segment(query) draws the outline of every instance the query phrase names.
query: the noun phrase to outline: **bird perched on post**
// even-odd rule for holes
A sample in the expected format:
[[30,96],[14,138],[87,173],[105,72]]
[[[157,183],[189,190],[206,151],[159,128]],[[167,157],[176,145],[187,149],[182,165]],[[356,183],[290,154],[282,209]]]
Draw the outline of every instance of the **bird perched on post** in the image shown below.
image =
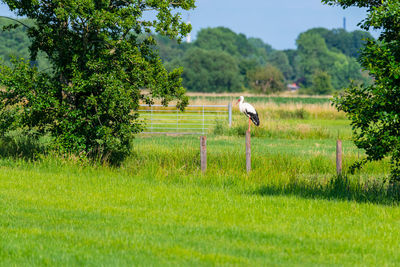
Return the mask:
[[238,104],[239,102],[239,108],[240,112],[244,113],[249,119],[249,126],[248,130],[250,133],[250,127],[251,121],[257,126],[261,125],[260,124],[258,114],[254,107],[248,103],[244,102],[244,97],[242,96],[241,95],[237,102]]

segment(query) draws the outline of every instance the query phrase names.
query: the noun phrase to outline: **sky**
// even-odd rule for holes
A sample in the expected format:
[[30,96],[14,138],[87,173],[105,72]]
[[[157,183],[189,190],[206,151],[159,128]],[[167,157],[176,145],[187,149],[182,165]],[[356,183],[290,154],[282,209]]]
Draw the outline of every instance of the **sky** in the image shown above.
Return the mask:
[[[279,50],[296,48],[296,40],[299,34],[311,28],[318,27],[323,27],[328,29],[343,28],[343,18],[346,17],[346,29],[349,31],[360,29],[357,25],[366,15],[365,10],[357,8],[351,8],[344,10],[339,7],[334,7],[322,4],[320,0],[280,0],[276,1],[272,0],[196,0],[197,9],[187,12],[183,12],[183,18],[186,22],[189,18],[193,28],[191,35],[194,40],[197,32],[202,28],[223,26],[229,28],[237,33],[242,33],[249,37],[261,38],[264,42],[270,44],[274,48]],[[14,16],[5,5],[0,5],[0,16]],[[370,32],[377,38],[378,32]]]

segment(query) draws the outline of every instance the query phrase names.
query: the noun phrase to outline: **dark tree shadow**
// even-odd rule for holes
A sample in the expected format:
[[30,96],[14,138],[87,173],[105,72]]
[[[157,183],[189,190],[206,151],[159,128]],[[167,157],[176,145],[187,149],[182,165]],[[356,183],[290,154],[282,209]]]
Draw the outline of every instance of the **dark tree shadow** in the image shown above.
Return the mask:
[[35,133],[18,130],[13,130],[15,131],[10,131],[0,137],[0,157],[6,158],[10,158],[28,160],[35,160],[41,155],[46,154],[50,147],[53,141],[51,135],[40,135]]
[[400,185],[396,185],[390,184],[386,181],[378,180],[374,180],[364,184],[357,182],[350,182],[347,176],[338,176],[329,180],[329,182],[325,184],[309,183],[311,182],[294,181],[284,185],[264,185],[251,193],[265,196],[284,195],[289,195],[312,199],[321,199],[347,201],[355,201],[361,203],[372,203],[384,205],[398,205],[400,198]]

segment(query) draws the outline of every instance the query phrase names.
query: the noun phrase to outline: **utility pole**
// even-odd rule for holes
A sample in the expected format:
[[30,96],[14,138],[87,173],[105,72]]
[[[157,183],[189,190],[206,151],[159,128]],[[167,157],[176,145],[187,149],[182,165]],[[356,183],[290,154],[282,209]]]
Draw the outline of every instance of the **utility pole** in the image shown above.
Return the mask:
[[346,32],[346,17],[343,17],[343,28]]

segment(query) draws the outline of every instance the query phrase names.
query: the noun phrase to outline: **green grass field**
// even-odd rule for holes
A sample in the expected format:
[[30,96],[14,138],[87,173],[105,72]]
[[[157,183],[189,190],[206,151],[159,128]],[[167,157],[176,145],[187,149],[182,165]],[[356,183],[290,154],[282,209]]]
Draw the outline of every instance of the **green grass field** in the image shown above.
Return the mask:
[[338,135],[343,139],[345,168],[365,154],[355,148],[350,139],[350,127],[344,117],[327,108],[303,107],[306,113],[277,108],[260,111],[264,118],[262,127],[252,132],[252,172],[248,175],[245,170],[244,132],[246,128],[246,120],[235,113],[233,128],[221,126],[207,134],[208,169],[204,175],[200,173],[199,136],[156,136],[140,135],[133,142],[133,154],[119,167],[101,166],[49,154],[34,162],[4,158],[0,160],[0,266],[53,265],[131,266],[178,265],[200,266],[229,265],[260,266],[316,266],[326,265],[353,266],[398,266],[400,262],[400,209],[396,196],[385,181],[389,172],[389,161],[370,163],[353,175],[348,173],[338,178],[335,174],[335,142]]

